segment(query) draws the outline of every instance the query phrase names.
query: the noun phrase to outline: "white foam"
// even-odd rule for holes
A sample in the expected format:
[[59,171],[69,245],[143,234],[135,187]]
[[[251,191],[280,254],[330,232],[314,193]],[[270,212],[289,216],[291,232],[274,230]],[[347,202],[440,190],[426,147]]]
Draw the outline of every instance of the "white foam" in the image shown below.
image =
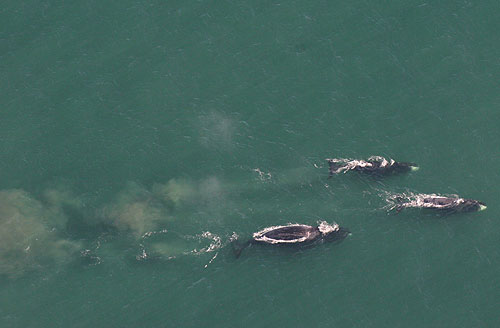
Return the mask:
[[273,177],[272,176],[270,172],[267,173],[262,171],[258,168],[254,168],[253,171],[258,173],[259,175],[259,179],[263,181],[268,180],[269,180]]
[[359,167],[374,167],[372,162],[376,162],[380,163],[380,167],[383,168],[392,166],[396,162],[392,159],[388,160],[381,156],[372,156],[368,158],[368,161],[363,160],[349,159],[342,158],[334,159],[325,159],[329,162],[337,164],[341,164],[342,165],[333,172],[336,173],[345,173],[351,170],[353,170]]
[[363,160],[359,160],[347,159],[339,158],[341,159],[328,159],[326,160],[332,163],[339,163],[343,165],[334,171],[334,173],[345,173],[358,167],[369,167],[373,166],[372,164],[368,162]]
[[311,226],[300,224],[289,224],[291,225],[280,226],[276,226],[268,227],[260,231],[253,234],[253,238],[257,241],[262,241],[268,243],[274,244],[279,243],[295,243],[302,242],[308,239],[310,235],[309,231],[304,237],[303,237],[291,240],[282,240],[272,239],[265,236],[266,233],[273,230],[288,227],[303,227],[308,228]]

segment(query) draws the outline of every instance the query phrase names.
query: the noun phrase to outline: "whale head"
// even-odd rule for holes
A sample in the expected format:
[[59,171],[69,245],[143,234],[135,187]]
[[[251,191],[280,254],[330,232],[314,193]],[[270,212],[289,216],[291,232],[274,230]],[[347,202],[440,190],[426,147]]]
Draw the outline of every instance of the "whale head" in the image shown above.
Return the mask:
[[468,199],[464,199],[462,204],[461,205],[461,211],[464,212],[481,211],[486,209],[487,207],[485,203],[476,200]]
[[408,162],[395,162],[392,166],[393,170],[397,172],[406,172],[415,171],[419,169],[418,165],[414,163]]

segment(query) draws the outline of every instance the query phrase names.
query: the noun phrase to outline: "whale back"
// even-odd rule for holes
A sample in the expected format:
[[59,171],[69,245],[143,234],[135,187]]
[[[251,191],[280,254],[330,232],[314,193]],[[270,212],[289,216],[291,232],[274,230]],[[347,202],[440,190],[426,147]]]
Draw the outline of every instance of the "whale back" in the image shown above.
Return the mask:
[[414,170],[418,170],[418,166],[416,164],[407,162],[398,162],[392,159],[387,159],[381,156],[370,156],[367,160],[363,160],[340,158],[326,159],[329,165],[330,176],[341,173],[345,173],[349,171],[355,171],[362,172],[374,175],[382,175],[394,173],[402,173]]
[[463,200],[459,198],[441,197],[439,197],[435,196],[437,197],[432,197],[424,198],[423,200],[424,204],[430,204],[438,208],[441,207],[451,207],[460,204],[460,200],[461,202]]
[[258,232],[254,233],[253,237],[255,241],[269,243],[273,244],[284,243],[299,243],[307,241],[313,240],[320,236],[321,234],[317,227],[313,227],[307,225],[295,224],[284,226],[278,226],[270,227]]

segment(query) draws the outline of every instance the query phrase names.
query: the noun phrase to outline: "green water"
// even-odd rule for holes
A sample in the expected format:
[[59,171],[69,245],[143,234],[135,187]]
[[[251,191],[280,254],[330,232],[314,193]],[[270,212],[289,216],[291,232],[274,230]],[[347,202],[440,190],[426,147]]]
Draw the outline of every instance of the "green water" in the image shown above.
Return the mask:
[[[351,1],[87,1],[6,1],[1,4],[0,17],[0,327],[495,327],[499,325],[500,265],[498,209],[500,118],[499,1],[383,2]],[[348,228],[353,234],[340,244],[326,244],[296,252],[270,248],[249,248],[236,260],[228,244],[234,232],[244,239],[263,227],[291,222],[313,224],[322,219]],[[487,211],[443,217],[413,209],[388,216],[383,195],[406,191],[460,195],[487,203]],[[349,173],[327,180],[326,157],[366,158],[374,154],[419,163],[420,171],[381,180]]]

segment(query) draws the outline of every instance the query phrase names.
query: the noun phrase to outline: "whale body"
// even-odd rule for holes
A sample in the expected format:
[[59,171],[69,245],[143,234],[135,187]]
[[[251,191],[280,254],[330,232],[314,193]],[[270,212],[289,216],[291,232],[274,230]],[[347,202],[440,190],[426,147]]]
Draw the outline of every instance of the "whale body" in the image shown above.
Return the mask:
[[331,225],[323,221],[317,226],[313,226],[301,224],[291,224],[280,226],[272,226],[264,229],[253,234],[252,238],[243,244],[239,244],[237,240],[233,241],[232,245],[234,254],[238,259],[243,249],[254,244],[269,245],[282,245],[293,246],[308,245],[318,240],[333,241],[343,240],[350,232],[346,229],[341,227],[337,224]]
[[369,174],[379,175],[383,175],[397,173],[403,173],[418,170],[418,166],[416,164],[407,162],[398,162],[392,159],[387,160],[387,159],[381,156],[370,156],[367,160],[347,159],[342,158],[338,159],[326,159],[329,165],[329,177],[333,176],[334,174],[345,173],[349,171],[356,171]]
[[397,204],[393,206],[398,212],[405,208],[419,208],[430,209],[449,213],[458,212],[467,212],[480,211],[485,209],[488,207],[484,203],[476,200],[461,198],[457,196],[455,197],[442,196],[434,194],[418,194],[411,197],[405,197],[399,196],[393,197]]

